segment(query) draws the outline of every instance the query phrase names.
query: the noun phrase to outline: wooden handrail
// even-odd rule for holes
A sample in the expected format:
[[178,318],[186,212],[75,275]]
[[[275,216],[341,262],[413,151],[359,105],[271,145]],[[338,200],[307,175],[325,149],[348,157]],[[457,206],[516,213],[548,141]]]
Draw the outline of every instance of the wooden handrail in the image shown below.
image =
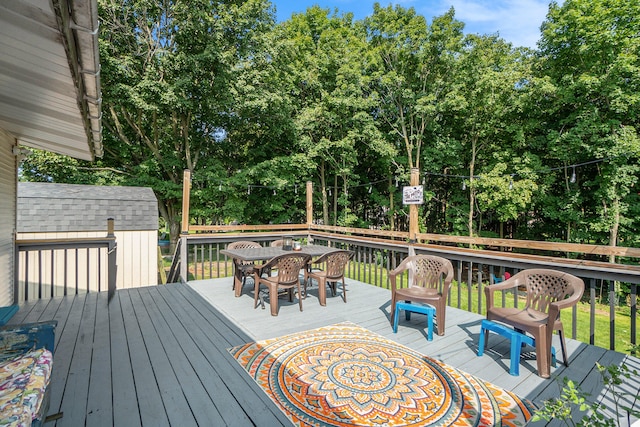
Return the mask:
[[190,231],[205,232],[228,232],[237,231],[241,232],[250,231],[272,231],[281,230],[285,231],[290,230],[307,230],[308,226],[305,224],[270,224],[266,225],[191,225],[189,228]]
[[[417,242],[435,242],[447,244],[457,244],[497,247],[507,249],[524,249],[604,256],[616,256],[636,258],[640,258],[640,248],[572,243],[492,238],[460,236],[426,233],[417,233]],[[298,230],[317,231],[340,234],[389,238],[408,242],[409,236],[408,232],[369,229],[350,227],[333,226],[310,224],[267,224],[263,225],[229,225],[203,226],[193,225],[189,227],[190,231],[215,233],[274,231],[288,232]]]
[[506,248],[515,248],[577,253],[600,255],[608,256],[610,255],[632,257],[640,257],[640,248],[584,244],[557,242],[534,241],[511,239],[485,238],[479,237],[455,236],[423,233],[419,233],[418,237],[421,241],[479,245],[486,246],[494,246]]

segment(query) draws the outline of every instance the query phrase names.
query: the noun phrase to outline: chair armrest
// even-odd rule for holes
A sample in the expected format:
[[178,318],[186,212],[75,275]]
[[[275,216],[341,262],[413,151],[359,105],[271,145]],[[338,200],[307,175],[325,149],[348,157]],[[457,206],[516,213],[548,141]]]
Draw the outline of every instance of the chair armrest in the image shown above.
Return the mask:
[[411,257],[407,257],[393,270],[387,273],[390,278],[394,278],[399,274],[400,274],[405,271],[409,268],[409,264],[412,260]]
[[326,253],[317,258],[309,261],[308,263],[311,264],[320,264],[326,262],[326,260],[330,254],[331,253]]
[[516,288],[525,282],[521,279],[522,277],[521,272],[515,275],[501,282],[490,285],[485,286],[484,291],[487,302],[487,310],[494,307],[494,292],[499,291]]
[[391,288],[392,292],[396,290],[397,286],[396,281],[397,275],[404,273],[404,271],[408,270],[408,265],[404,260],[400,265],[393,270],[387,273],[391,284]]
[[577,304],[582,297],[583,292],[575,292],[567,298],[558,301],[552,302],[551,301],[550,306],[554,306],[557,307],[558,311],[562,309],[571,307]]
[[487,291],[494,292],[496,291],[509,289],[517,287],[524,283],[516,276],[510,278],[499,283],[494,283],[496,284],[486,286],[485,289]]

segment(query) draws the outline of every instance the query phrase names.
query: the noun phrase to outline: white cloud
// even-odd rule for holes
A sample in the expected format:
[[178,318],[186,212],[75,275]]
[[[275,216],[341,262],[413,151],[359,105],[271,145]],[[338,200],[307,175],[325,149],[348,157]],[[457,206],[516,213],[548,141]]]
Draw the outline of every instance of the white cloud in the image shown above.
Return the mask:
[[[452,6],[454,7],[456,18],[465,23],[465,33],[490,34],[498,33],[504,39],[516,46],[524,46],[535,48],[540,36],[540,26],[547,16],[549,0],[440,0],[437,14],[442,14]],[[418,6],[427,19],[431,18],[436,8],[434,4]]]

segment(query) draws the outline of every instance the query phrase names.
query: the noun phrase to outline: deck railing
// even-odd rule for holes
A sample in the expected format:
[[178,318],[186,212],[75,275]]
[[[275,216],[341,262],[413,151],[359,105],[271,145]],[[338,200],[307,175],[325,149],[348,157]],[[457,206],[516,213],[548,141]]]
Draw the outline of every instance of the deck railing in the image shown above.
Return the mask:
[[116,240],[113,231],[113,220],[109,220],[107,235],[101,238],[80,238],[17,240],[15,244],[14,299],[15,304],[36,299],[56,297],[98,291],[108,291],[110,298],[116,290],[117,249]]
[[[347,277],[385,288],[389,287],[387,272],[395,268],[410,252],[438,255],[450,259],[455,267],[455,281],[448,299],[448,305],[482,314],[487,310],[483,289],[491,280],[491,275],[500,276],[507,270],[511,273],[530,268],[550,268],[564,271],[582,278],[585,283],[585,296],[582,301],[588,302],[589,312],[587,316],[576,307],[562,316],[568,335],[602,347],[624,351],[637,344],[637,286],[640,281],[640,267],[603,261],[611,254],[634,258],[640,256],[640,250],[633,248],[612,248],[594,245],[573,245],[564,243],[515,241],[509,246],[510,239],[471,239],[462,237],[419,234],[419,240],[438,241],[442,244],[408,243],[408,233],[347,228],[298,225],[263,226],[234,226],[198,227],[198,231],[205,234],[186,234],[181,239],[181,262],[180,278],[187,280],[226,277],[232,275],[232,262],[219,252],[230,242],[237,240],[251,240],[265,243],[288,235],[316,243],[349,249],[356,252],[347,270]],[[517,291],[504,294],[501,304],[517,307],[525,301]],[[616,289],[621,283],[628,288],[624,314],[619,314]],[[548,251],[556,256],[508,252],[515,248],[523,248],[536,253]],[[489,246],[502,250],[474,249],[458,246],[458,245]],[[600,296],[605,296],[606,304],[599,304]],[[557,254],[568,254],[573,258],[563,258]],[[607,311],[606,321],[601,314],[602,309]],[[589,325],[584,324],[586,316]]]

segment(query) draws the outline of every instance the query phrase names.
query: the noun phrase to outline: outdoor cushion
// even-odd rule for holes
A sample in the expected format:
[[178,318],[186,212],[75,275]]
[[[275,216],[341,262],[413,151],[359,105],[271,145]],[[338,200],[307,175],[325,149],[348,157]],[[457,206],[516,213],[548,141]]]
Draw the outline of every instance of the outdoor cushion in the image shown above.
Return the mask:
[[33,350],[21,355],[17,355],[0,363],[0,426],[14,426],[19,427],[31,425],[33,420],[39,417],[46,389],[49,383],[53,356],[51,352],[43,348]]
[[40,348],[4,361],[0,363],[0,426],[30,426],[33,420],[38,417],[44,398],[45,391],[51,378],[51,363],[54,357],[48,349]]

